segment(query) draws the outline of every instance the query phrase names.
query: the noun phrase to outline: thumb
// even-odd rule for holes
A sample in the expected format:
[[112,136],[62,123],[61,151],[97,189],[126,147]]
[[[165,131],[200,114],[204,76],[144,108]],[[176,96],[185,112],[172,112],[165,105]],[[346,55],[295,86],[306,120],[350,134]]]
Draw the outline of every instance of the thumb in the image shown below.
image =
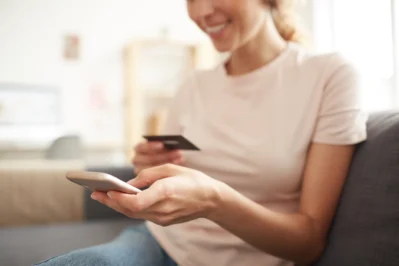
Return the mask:
[[144,188],[150,186],[155,182],[158,180],[169,177],[174,176],[179,174],[183,172],[183,167],[172,164],[167,164],[163,165],[157,166],[154,167],[145,169],[141,171],[140,172],[137,176],[137,177],[129,181],[128,183],[133,186],[137,188]]

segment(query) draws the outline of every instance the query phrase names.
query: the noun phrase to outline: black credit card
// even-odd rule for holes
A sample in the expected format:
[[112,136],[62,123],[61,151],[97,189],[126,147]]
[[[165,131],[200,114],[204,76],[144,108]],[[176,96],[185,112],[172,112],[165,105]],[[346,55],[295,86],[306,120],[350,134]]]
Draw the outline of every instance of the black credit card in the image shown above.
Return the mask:
[[154,135],[150,136],[146,135],[148,136],[142,136],[148,141],[155,141],[162,142],[165,148],[171,150],[194,150],[199,151],[200,149],[184,137],[185,136],[179,135]]

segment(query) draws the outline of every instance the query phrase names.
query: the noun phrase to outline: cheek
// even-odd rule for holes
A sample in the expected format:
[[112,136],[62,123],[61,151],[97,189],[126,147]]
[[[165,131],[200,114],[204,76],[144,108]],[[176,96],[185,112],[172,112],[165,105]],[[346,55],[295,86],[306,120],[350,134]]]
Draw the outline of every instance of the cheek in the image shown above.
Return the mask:
[[193,5],[188,3],[188,2],[187,0],[187,4],[186,11],[187,9],[187,14],[191,21],[193,21],[199,28],[200,24],[199,26],[199,20],[197,12],[195,12],[195,9]]
[[256,17],[258,13],[255,9],[255,5],[251,4],[251,0],[246,0],[248,1],[238,1],[240,2],[239,6],[238,4],[233,7],[235,8],[231,10],[232,17],[234,22],[236,31],[238,31],[238,32],[241,37],[245,37],[250,32],[253,27],[254,21],[256,21]]
[[198,27],[198,24],[195,17],[194,16],[193,11],[192,13],[188,7],[187,12],[187,14],[191,21],[192,21],[196,24],[197,24]]

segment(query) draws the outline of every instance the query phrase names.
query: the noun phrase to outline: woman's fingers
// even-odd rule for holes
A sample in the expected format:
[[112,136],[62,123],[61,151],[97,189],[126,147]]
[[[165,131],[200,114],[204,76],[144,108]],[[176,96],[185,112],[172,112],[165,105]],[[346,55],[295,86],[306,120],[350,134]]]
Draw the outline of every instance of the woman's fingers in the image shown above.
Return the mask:
[[141,142],[143,143],[139,143],[135,148],[135,151],[140,154],[152,154],[161,152],[164,148],[164,146],[162,142]]
[[157,154],[137,154],[137,155],[133,160],[133,164],[139,166],[143,165],[148,166],[154,166],[159,165],[161,164],[172,163],[176,161],[180,161],[182,158],[182,153],[179,151],[168,151],[166,152],[161,152]]
[[183,167],[168,163],[170,164],[165,164],[145,169],[139,172],[139,173],[136,178],[135,178],[128,182],[130,184],[135,187],[140,188],[147,187],[151,185],[157,181],[161,179],[176,175],[188,170]]
[[131,216],[132,212],[127,207],[120,204],[116,201],[112,200],[108,195],[107,193],[99,192],[93,192],[91,196],[92,199],[96,200],[101,203],[105,205],[110,208],[114,209],[114,210],[131,218],[134,218],[132,217]]
[[183,166],[185,162],[183,157],[179,157],[181,158],[178,158],[172,161],[172,164],[174,164],[178,165]]
[[132,195],[116,192],[108,192],[110,201],[106,205],[111,206],[117,210],[127,210],[129,211],[122,212],[129,217],[139,219],[148,220],[158,224],[166,226],[176,222],[180,219],[179,210],[174,202],[165,198],[164,193],[162,188],[156,184],[152,187],[136,195]]
[[[140,218],[148,219],[150,215],[155,216],[159,214],[153,212],[150,207],[159,203],[163,202],[164,196],[161,196],[161,192],[157,186],[155,186],[144,191],[138,195],[134,195],[112,191],[108,192],[107,194],[103,193],[99,196],[96,195],[96,192],[92,194],[92,198],[109,207],[131,218]],[[170,203],[172,208],[174,206],[169,201],[168,206]],[[171,213],[173,209],[168,208]],[[170,214],[165,212],[164,214]]]
[[135,156],[132,160],[132,164],[134,165],[135,169],[135,173],[138,174],[143,170],[149,168],[165,164],[170,164],[183,165],[184,163],[183,156],[181,151],[177,150],[170,151],[165,149],[162,142],[142,142],[135,147],[136,152]]

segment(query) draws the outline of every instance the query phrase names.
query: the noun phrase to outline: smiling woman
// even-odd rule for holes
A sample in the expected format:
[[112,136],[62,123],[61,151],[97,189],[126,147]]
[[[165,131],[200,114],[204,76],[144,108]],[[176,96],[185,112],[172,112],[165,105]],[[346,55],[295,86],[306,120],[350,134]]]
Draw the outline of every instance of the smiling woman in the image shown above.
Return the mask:
[[[280,35],[287,41],[301,42],[305,41],[304,35],[297,22],[295,10],[295,0],[260,0],[256,1],[233,1],[235,4],[231,4],[227,1],[212,1],[217,3],[209,4],[209,1],[187,1],[188,11],[191,19],[206,33],[211,37],[216,47],[220,51],[231,51],[234,44],[239,46],[250,39],[252,34],[256,34],[257,30],[264,25],[264,20],[270,15],[273,19],[276,27]],[[205,15],[219,8],[226,12],[210,17]],[[264,13],[264,8],[259,8],[259,3],[263,1],[269,7],[271,12]],[[221,44],[226,45],[224,48]],[[228,42],[226,38],[230,39]],[[232,34],[233,30],[235,34]]]
[[[95,263],[103,265],[162,266],[172,265],[193,266],[208,265],[231,266],[254,265],[275,266],[279,265],[310,264],[322,254],[330,226],[352,157],[354,145],[366,139],[366,115],[359,107],[359,79],[353,66],[339,54],[315,54],[300,44],[300,33],[290,19],[294,1],[288,0],[266,1],[262,0],[187,0],[188,15],[211,39],[217,50],[230,53],[229,58],[213,69],[195,72],[179,89],[171,106],[163,133],[169,135],[182,135],[200,147],[199,152],[171,151],[158,142],[146,141],[137,145],[133,163],[139,175],[129,183],[138,188],[150,187],[137,195],[128,195],[116,192],[92,193],[92,198],[130,217],[146,220],[145,236],[152,245],[144,248],[136,246],[129,230],[116,240],[103,246],[77,251],[49,260],[41,265],[87,265]],[[134,234],[142,234],[143,229],[133,228]]]

